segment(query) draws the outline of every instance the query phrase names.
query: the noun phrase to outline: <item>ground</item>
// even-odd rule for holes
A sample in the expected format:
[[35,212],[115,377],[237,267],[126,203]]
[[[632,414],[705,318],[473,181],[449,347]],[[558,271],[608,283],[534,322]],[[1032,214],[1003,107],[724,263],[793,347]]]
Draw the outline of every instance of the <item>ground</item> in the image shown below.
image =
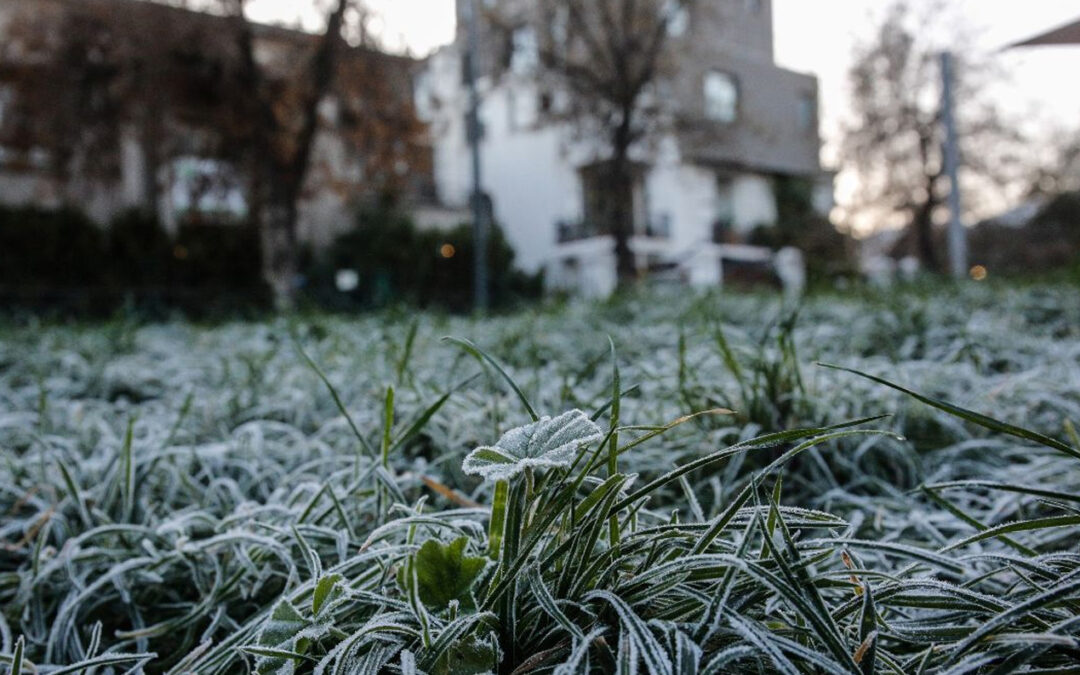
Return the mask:
[[[774,297],[655,291],[604,303],[571,303],[484,321],[393,311],[367,317],[303,316],[257,323],[143,325],[125,318],[96,325],[6,324],[0,331],[0,665],[18,660],[29,669],[68,664],[150,672],[554,672],[800,672],[983,672],[1068,667],[1080,656],[1079,444],[1069,421],[1080,421],[1080,291],[1068,286],[974,286],[814,297],[795,311]],[[872,379],[822,363],[858,370],[931,397],[927,403]]]

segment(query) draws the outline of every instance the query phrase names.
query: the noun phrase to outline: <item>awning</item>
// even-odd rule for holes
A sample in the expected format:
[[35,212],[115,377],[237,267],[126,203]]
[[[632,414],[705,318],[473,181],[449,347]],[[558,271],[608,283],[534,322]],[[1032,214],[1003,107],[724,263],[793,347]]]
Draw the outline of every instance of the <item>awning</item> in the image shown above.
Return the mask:
[[1019,47],[1049,45],[1075,45],[1080,44],[1080,19],[1069,24],[1062,26],[1020,42],[1011,45],[1010,48]]

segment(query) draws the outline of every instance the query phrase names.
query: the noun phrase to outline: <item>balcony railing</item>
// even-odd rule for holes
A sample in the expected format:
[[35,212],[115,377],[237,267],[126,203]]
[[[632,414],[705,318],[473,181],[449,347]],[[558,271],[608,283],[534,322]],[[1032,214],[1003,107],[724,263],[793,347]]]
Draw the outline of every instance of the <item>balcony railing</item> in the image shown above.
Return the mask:
[[[557,237],[558,243],[563,243],[610,235],[611,233],[610,227],[604,226],[588,221],[564,221],[556,223]],[[671,235],[671,221],[670,216],[664,215],[637,226],[632,236],[659,239],[669,239]]]

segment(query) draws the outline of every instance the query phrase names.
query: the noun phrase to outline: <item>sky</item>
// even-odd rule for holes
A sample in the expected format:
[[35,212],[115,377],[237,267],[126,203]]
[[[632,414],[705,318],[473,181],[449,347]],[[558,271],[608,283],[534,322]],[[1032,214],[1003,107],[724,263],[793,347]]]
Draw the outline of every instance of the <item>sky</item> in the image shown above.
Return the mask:
[[[941,0],[935,4],[942,6],[940,43],[947,44],[947,36],[959,25],[978,51],[995,56],[1004,77],[993,85],[992,97],[1007,115],[1039,144],[1052,144],[1062,129],[1080,130],[1080,47],[1040,47],[1001,51],[1002,47],[1080,18],[1080,0]],[[778,64],[793,70],[812,73],[818,77],[822,110],[823,161],[828,168],[842,168],[837,152],[844,122],[849,119],[847,75],[854,46],[871,35],[889,3],[882,0],[774,0],[775,56]],[[857,176],[850,171],[841,171],[836,180],[836,198],[841,207],[854,201],[858,186]],[[987,198],[979,216],[987,216],[1015,205],[1017,193]],[[913,6],[930,6],[930,1],[915,2]],[[825,12],[830,19],[822,26]]]
[[[390,49],[408,49],[417,55],[424,55],[441,45],[452,40],[454,32],[454,0],[365,0],[364,4],[376,14],[384,43]],[[310,29],[318,28],[318,14],[311,11],[312,0],[250,0],[248,11],[251,18],[258,21],[273,22],[298,23]],[[315,0],[324,4],[326,0]]]
[[[943,44],[953,28],[959,26],[979,51],[996,54],[1005,77],[994,85],[993,97],[1035,138],[1052,144],[1055,132],[1062,128],[1080,129],[1080,47],[1042,47],[1000,52],[1001,47],[1080,17],[1080,0],[911,0],[915,7],[941,6],[940,24]],[[884,0],[773,0],[776,62],[783,67],[816,75],[819,79],[822,106],[823,160],[827,168],[839,169],[838,142],[848,108],[847,72],[854,46],[871,33],[889,3]],[[423,55],[452,39],[454,31],[454,0],[367,0],[369,6],[380,15],[383,42],[389,47]],[[251,13],[256,20],[296,22],[301,8],[312,4],[295,0],[252,0]],[[837,201],[842,205],[852,200],[858,180],[848,170],[837,177]],[[997,204],[988,204],[990,211],[1010,206],[1004,198]],[[312,16],[298,18],[310,27]]]

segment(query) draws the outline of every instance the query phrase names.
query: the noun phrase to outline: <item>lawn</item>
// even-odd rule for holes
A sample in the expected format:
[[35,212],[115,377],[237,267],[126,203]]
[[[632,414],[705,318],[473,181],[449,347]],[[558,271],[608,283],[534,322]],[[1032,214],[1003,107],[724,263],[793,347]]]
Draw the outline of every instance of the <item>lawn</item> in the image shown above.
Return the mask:
[[391,673],[1065,672],[1080,662],[1080,445],[1071,421],[1080,423],[1080,290],[1064,286],[974,286],[812,297],[796,313],[772,296],[704,295],[662,289],[605,303],[570,303],[482,321],[397,310],[359,318],[322,315],[209,325],[115,321],[96,325],[10,324],[0,328],[0,672]]

